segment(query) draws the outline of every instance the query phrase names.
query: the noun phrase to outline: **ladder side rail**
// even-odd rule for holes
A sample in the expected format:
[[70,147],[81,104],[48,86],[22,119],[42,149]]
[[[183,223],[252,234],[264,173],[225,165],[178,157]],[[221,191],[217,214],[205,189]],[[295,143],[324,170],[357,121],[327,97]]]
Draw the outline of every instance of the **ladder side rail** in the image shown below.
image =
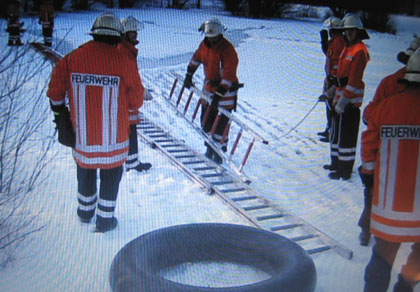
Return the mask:
[[[259,134],[254,130],[241,121],[231,113],[223,108],[219,106],[219,111],[225,115],[227,117],[232,120],[245,130],[250,132],[252,134],[251,135],[255,136],[256,140],[263,143],[264,144],[269,144],[268,140],[265,139]],[[195,86],[191,86],[190,91],[194,91],[198,96],[206,101],[210,104],[211,100],[209,96]],[[172,71],[172,73],[178,80],[183,81],[184,77],[180,74]]]

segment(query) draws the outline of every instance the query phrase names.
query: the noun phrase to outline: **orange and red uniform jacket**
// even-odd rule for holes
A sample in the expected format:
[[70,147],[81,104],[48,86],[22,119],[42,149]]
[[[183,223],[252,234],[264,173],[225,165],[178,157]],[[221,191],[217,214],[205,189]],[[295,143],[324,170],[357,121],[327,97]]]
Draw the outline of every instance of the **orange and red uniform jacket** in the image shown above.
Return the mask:
[[44,3],[40,5],[40,11],[39,20],[43,27],[48,28],[53,28],[54,22],[53,20],[54,16],[55,13],[54,8],[52,3]]
[[363,114],[363,121],[367,124],[374,111],[378,104],[386,98],[394,95],[400,92],[405,89],[405,84],[397,82],[399,79],[403,78],[407,67],[403,67],[392,74],[387,76],[381,81],[376,90],[374,97],[370,103],[365,107]]
[[380,103],[370,118],[367,130],[362,133],[362,146],[361,151],[363,171],[374,171],[374,181],[371,223],[371,232],[376,236],[391,242],[420,242],[420,114],[420,88],[407,87],[402,92],[387,98]]
[[360,107],[363,100],[365,85],[363,81],[363,76],[364,70],[370,58],[366,47],[364,43],[360,41],[344,48],[339,59],[337,71],[337,79],[340,80],[346,79],[345,85],[341,84],[338,84],[333,103],[334,104],[342,97],[346,99],[353,107]]
[[[118,45],[118,49],[124,54],[128,54],[127,55],[134,63],[138,71],[137,59],[138,53],[138,49],[129,41],[128,41],[126,37],[122,37],[122,42]],[[141,119],[140,113],[138,109],[134,110],[129,110],[129,117],[130,125],[135,125],[140,123]],[[140,94],[144,99],[144,88],[142,87],[140,92],[136,92],[135,94]]]
[[234,84],[238,82],[237,73],[237,69],[239,61],[236,51],[232,44],[221,35],[221,40],[211,46],[204,40],[200,43],[199,47],[195,52],[188,66],[195,71],[202,63],[204,66],[204,70],[205,78],[204,89],[211,93],[215,93],[218,87],[221,86],[226,90],[224,97],[220,100],[219,105],[227,109],[232,109],[235,107],[237,91],[229,92],[230,87]]
[[337,74],[338,63],[341,53],[345,46],[345,41],[344,37],[340,34],[334,34],[330,39],[328,42],[328,48],[326,54],[326,60],[325,69],[327,76],[336,76]]
[[137,109],[142,106],[143,96],[138,93],[142,90],[141,80],[136,68],[127,55],[121,53],[116,47],[100,42],[90,41],[70,53],[58,61],[52,73],[47,94],[53,105],[64,105],[67,93],[72,121],[76,136],[76,143],[73,149],[73,156],[79,166],[90,169],[97,168],[107,169],[123,165],[127,157],[129,144],[129,122],[128,111]]

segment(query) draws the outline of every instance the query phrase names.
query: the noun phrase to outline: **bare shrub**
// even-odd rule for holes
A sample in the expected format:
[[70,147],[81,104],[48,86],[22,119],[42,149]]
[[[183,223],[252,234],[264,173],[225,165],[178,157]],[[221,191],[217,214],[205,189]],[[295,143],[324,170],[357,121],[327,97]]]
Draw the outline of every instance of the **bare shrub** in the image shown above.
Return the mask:
[[26,46],[9,48],[2,55],[0,62],[0,209],[0,266],[4,267],[13,259],[17,247],[32,234],[44,228],[36,220],[40,211],[31,207],[31,199],[37,189],[44,180],[46,167],[52,158],[52,146],[56,140],[52,132],[52,127],[49,127],[51,133],[47,134],[45,128],[45,119],[51,118],[46,93],[48,74],[51,70],[49,63],[42,61],[42,57]]

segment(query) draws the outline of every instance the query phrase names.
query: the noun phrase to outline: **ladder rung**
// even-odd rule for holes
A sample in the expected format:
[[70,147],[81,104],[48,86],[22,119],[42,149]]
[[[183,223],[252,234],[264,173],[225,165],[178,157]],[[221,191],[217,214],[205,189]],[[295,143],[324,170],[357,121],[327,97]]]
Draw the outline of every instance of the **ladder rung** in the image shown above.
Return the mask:
[[153,142],[157,143],[162,143],[169,142],[173,142],[173,139],[168,138],[166,139],[158,139]]
[[179,159],[190,158],[194,158],[197,156],[190,154],[188,155],[175,155],[174,157]]
[[135,128],[144,130],[149,129],[155,129],[156,127],[152,125],[149,125],[145,124],[145,126],[142,122],[142,124],[136,126],[138,127]]
[[327,251],[331,249],[331,246],[322,246],[315,248],[306,250],[306,251],[308,254],[312,254],[320,252]]
[[308,234],[306,235],[299,236],[291,238],[289,238],[293,241],[300,241],[310,239],[317,237],[318,237],[317,235],[313,234]]
[[203,174],[202,177],[205,178],[209,178],[213,177],[224,176],[224,174],[222,173],[211,173],[209,174]]
[[289,225],[284,225],[272,227],[269,229],[272,231],[277,231],[281,230],[290,229],[302,226],[302,224],[287,224]]
[[182,163],[188,165],[193,164],[198,164],[206,162],[202,160],[194,160],[192,161],[187,161]]
[[166,145],[162,145],[162,147],[167,148],[176,147],[180,147],[184,145],[181,144],[164,144]]
[[196,171],[200,171],[209,170],[213,170],[217,168],[212,166],[211,166],[208,166],[204,167],[192,168]]
[[230,184],[234,182],[230,180],[231,181],[220,181],[210,182],[214,185],[219,185]]
[[162,138],[167,137],[167,134],[158,134],[154,135],[148,135],[152,138]]
[[171,149],[173,150],[168,150],[169,153],[178,153],[189,152],[189,150],[187,149]]
[[261,221],[273,219],[281,218],[285,215],[281,214],[275,214],[271,215],[261,216],[257,217],[258,222],[259,221]]
[[226,193],[238,192],[245,191],[245,189],[243,188],[234,188],[230,189],[220,190],[221,192]]
[[159,129],[153,129],[151,130],[144,130],[144,133],[147,134],[159,133],[163,133],[165,132]]
[[258,210],[268,208],[271,206],[267,205],[255,205],[257,206],[252,206],[244,207],[243,209],[247,211]]
[[232,198],[232,201],[237,202],[241,201],[252,200],[257,199],[257,196],[243,196],[245,197],[240,197]]

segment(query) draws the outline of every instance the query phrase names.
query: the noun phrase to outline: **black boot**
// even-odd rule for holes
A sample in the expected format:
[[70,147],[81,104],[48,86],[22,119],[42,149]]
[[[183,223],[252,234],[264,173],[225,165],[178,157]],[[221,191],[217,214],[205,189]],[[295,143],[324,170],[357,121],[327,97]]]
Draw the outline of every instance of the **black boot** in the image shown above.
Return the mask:
[[324,137],[329,137],[329,131],[330,130],[326,129],[322,132],[318,132],[317,135]]
[[214,151],[213,157],[213,161],[220,165],[221,164],[223,163],[223,160],[221,156],[215,152]]
[[396,283],[394,287],[393,292],[413,292],[413,288],[411,286],[401,275],[398,276],[398,280]]
[[210,146],[207,146],[207,149],[204,155],[208,158],[211,159],[213,159],[213,156],[215,152],[214,151]]
[[117,218],[114,217],[110,218],[104,218],[97,216],[96,227],[95,232],[106,233],[104,232],[110,231],[116,228],[118,224],[118,222]]
[[[135,167],[131,169],[138,171],[139,172],[140,172],[149,170],[152,166],[152,164],[150,163],[145,162],[147,163],[138,162],[140,163]],[[130,168],[129,170],[131,170]]]

